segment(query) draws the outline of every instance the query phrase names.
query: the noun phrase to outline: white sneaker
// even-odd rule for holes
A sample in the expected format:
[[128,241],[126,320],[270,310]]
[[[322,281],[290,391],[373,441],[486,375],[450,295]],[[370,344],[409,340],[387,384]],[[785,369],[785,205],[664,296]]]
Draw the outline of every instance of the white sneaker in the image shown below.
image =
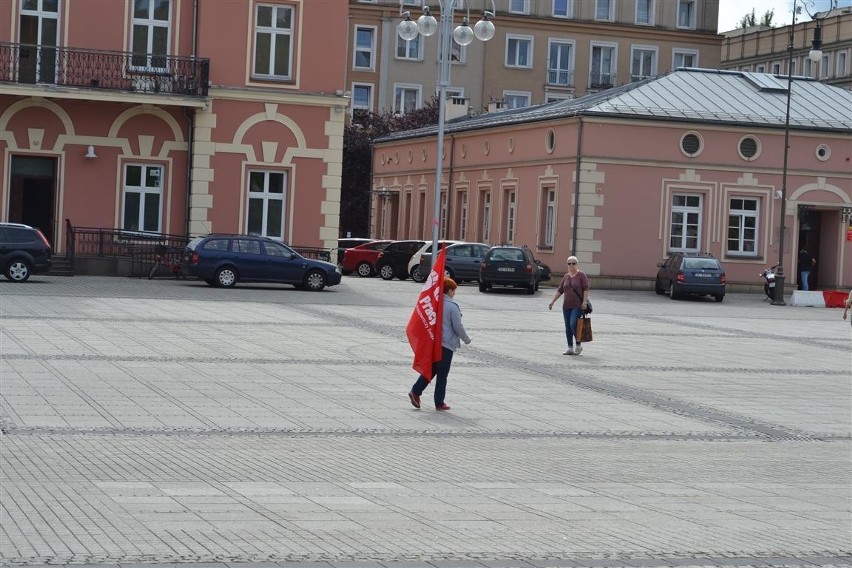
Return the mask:
[[564,352],[563,355],[574,355],[575,353],[573,349],[571,348],[570,348]]
[[577,355],[579,355],[580,354],[582,350],[582,346],[581,345],[577,345],[574,350],[574,354]]

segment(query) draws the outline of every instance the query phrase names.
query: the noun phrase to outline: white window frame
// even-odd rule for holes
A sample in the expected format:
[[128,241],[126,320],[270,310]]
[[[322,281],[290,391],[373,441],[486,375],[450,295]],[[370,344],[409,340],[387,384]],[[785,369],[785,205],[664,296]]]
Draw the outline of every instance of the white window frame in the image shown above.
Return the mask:
[[555,218],[556,210],[555,203],[556,189],[551,186],[543,188],[543,218],[540,220],[542,232],[541,244],[545,247],[553,247],[555,238]]
[[830,54],[824,53],[820,61],[819,72],[819,79],[821,80],[828,79],[831,67],[830,62]]
[[[634,21],[636,25],[651,26],[655,24],[655,10],[656,4],[655,0],[635,0],[635,17]],[[639,17],[640,11],[640,3],[647,3],[648,7],[648,21],[641,21]]]
[[[598,73],[600,76],[609,75],[612,79],[608,86],[615,86],[617,74],[618,44],[617,43],[590,41],[589,60],[589,68],[590,72],[589,83],[590,86],[595,83],[591,80],[593,76],[595,67],[594,60],[595,48],[607,49],[611,49],[610,67],[609,71],[605,73],[600,69]],[[598,84],[603,85],[606,83],[601,82]]]
[[[131,23],[131,70],[138,71],[160,72],[166,69],[166,59],[170,52],[172,22],[173,2],[168,2],[169,12],[168,19],[164,21],[154,18],[154,9],[155,5],[152,0],[149,4],[148,18],[136,18],[135,13],[135,1],[131,7],[131,12],[134,16]],[[143,27],[147,29],[147,35],[146,50],[144,54],[134,51],[136,31],[137,27]],[[154,53],[154,31],[159,28],[165,28],[166,38],[166,44],[164,53]],[[145,65],[135,65],[134,60],[140,57],[145,57]],[[155,59],[163,59],[164,66],[155,66]]]
[[[373,97],[375,86],[371,83],[352,83],[351,94],[351,99],[352,103],[351,106],[352,110],[364,110],[372,112],[373,110]],[[356,99],[356,93],[358,89],[367,89],[369,93],[368,102],[366,106],[357,104]]]
[[[677,13],[676,27],[680,29],[696,29],[696,0],[678,0]],[[688,20],[685,24],[681,22],[684,18],[681,13],[685,10],[687,11],[686,16]]]
[[[658,48],[655,46],[641,45],[631,45],[631,81],[637,81],[656,76],[658,68]],[[638,54],[641,54],[640,69],[643,73],[637,73],[634,57]],[[650,59],[647,71],[649,72],[648,76],[644,74],[645,68],[645,55],[649,55]]]
[[[758,240],[760,224],[760,199],[755,197],[731,196],[728,201],[729,208],[728,217],[728,226],[726,234],[726,255],[741,257],[758,257]],[[733,208],[735,201],[750,202],[754,203],[754,209],[741,208],[737,210]],[[738,234],[736,249],[730,248],[730,234],[732,230],[736,230]],[[752,231],[753,238],[749,239],[744,237],[745,231]],[[752,251],[746,250],[746,243],[752,243]],[[746,227],[748,220],[752,221],[753,227]],[[736,218],[736,227],[732,223],[732,218]]]
[[781,64],[778,62],[773,62],[771,66],[772,72],[772,74],[776,75],[780,75],[781,71]]
[[512,14],[529,14],[530,5],[528,0],[509,0],[508,5],[508,12]]
[[[353,37],[353,69],[358,70],[374,70],[376,62],[376,46],[377,26],[356,25]],[[363,46],[359,46],[358,41],[358,36],[360,31],[369,32],[371,42],[369,47]],[[358,55],[367,53],[369,60],[369,66],[358,65]]]
[[[503,99],[506,105],[505,108],[508,109],[523,108],[531,106],[531,92],[524,91],[504,90],[503,93]],[[524,102],[527,104],[520,105],[516,105],[517,102]]]
[[[423,46],[422,35],[418,34],[413,40],[403,40],[397,33],[397,39],[395,57],[398,60],[422,61],[423,57]],[[399,53],[402,51],[402,55]]]
[[[669,250],[681,252],[700,252],[702,245],[701,241],[703,214],[703,194],[680,192],[673,192],[671,196],[671,209],[669,223]],[[686,205],[674,205],[677,197],[685,197]],[[683,214],[683,222],[675,224],[675,214]],[[688,234],[688,229],[691,225],[696,227],[696,233],[694,237]],[[695,247],[688,247],[689,238],[695,238]],[[689,203],[693,198],[698,200],[698,205],[693,205]],[[680,241],[680,246],[672,246],[675,239]],[[688,219],[690,215],[695,215],[695,220]],[[676,227],[682,227],[676,231]]]
[[514,238],[516,230],[517,212],[517,192],[515,188],[507,188],[505,192],[506,202],[506,213],[505,242],[510,245],[514,243]]
[[[673,50],[672,57],[672,70],[676,69],[679,67],[699,67],[699,50],[678,48]],[[678,65],[678,59],[679,55],[682,61],[684,57],[691,56],[693,57],[693,64],[689,66],[685,65]]]
[[[254,43],[253,50],[252,75],[254,77],[290,80],[293,78],[293,52],[294,46],[293,39],[296,14],[293,6],[258,4],[255,8],[255,23],[253,38]],[[258,37],[262,34],[268,34],[270,39],[268,59],[269,63],[268,72],[259,72],[256,67],[258,60]],[[288,54],[288,60],[286,64],[286,73],[280,74],[275,73],[276,64],[275,55],[277,42],[282,39],[289,43]],[[260,8],[269,8],[273,11],[272,18],[273,25],[269,27],[258,24]],[[276,14],[278,10],[290,11],[290,28],[276,28],[277,19]]]
[[459,210],[459,239],[464,240],[466,236],[468,211],[468,190],[461,191]]
[[765,65],[763,64],[759,64],[757,65],[756,66],[756,72],[759,73],[765,73]]
[[838,51],[835,60],[835,77],[841,78],[847,75],[847,69],[849,57],[846,51]]
[[[573,0],[552,0],[552,4],[551,11],[553,17],[560,18],[568,18],[572,17],[573,13]],[[557,3],[565,5],[563,10],[561,5],[558,10]]]
[[[466,56],[467,46],[462,46],[453,40],[451,43],[451,53],[452,53],[450,61],[452,65],[466,63]],[[440,63],[440,58],[443,51],[443,45],[439,45],[437,51],[438,57],[437,62]]]
[[557,92],[551,92],[545,91],[545,102],[548,103],[561,101],[566,100],[571,100],[575,98],[573,94],[569,93]]
[[[614,20],[614,10],[615,0],[595,0],[594,13],[594,20],[597,21],[610,21],[610,22]],[[606,2],[607,10],[607,17],[600,17],[600,9],[602,2]]]
[[480,191],[480,195],[482,199],[481,208],[481,215],[480,224],[482,231],[482,242],[486,243],[490,243],[491,227],[491,190]]
[[[569,40],[558,38],[548,38],[547,79],[546,83],[549,85],[574,86],[574,76],[576,45],[574,40]],[[558,48],[557,53],[559,61],[553,62],[553,56],[554,48]],[[568,53],[567,58],[563,57],[563,52],[567,47]],[[564,58],[568,60],[563,62]]]
[[[513,34],[507,34],[505,48],[505,66],[511,68],[533,68],[534,36]],[[517,63],[520,58],[522,44],[527,46],[526,52],[527,60],[527,65]],[[510,62],[510,47],[512,41],[516,42],[514,53],[511,54],[514,58],[514,62]]]
[[[413,110],[422,107],[422,85],[403,83],[394,83],[393,92],[393,113],[405,114],[406,110],[398,105],[400,101],[400,96],[407,92],[414,91],[416,92],[415,99],[417,100]],[[404,104],[404,99],[402,101]]]
[[[165,175],[164,166],[157,164],[149,164],[128,162],[124,164],[123,188],[122,193],[122,229],[126,231],[132,231],[156,233],[162,233],[162,216],[164,204],[164,192],[163,188]],[[145,227],[146,197],[150,195],[158,196],[157,211],[157,224],[156,228]],[[131,194],[139,195],[139,208],[136,227],[127,225],[127,197]],[[128,173],[130,168],[140,168],[140,181],[141,185],[137,186],[128,184]],[[149,173],[159,172],[149,177],[157,180],[157,186],[148,185]]]
[[814,66],[811,60],[805,56],[803,64],[803,75],[806,77],[812,78],[814,74]]
[[[251,207],[252,200],[262,200],[261,236],[267,237],[279,240],[283,240],[285,233],[287,214],[287,197],[289,176],[287,171],[278,170],[251,169],[248,173],[248,182],[246,190],[246,201],[245,232],[249,234]],[[281,219],[280,234],[277,235],[270,231],[269,222],[269,204],[274,201],[281,201]],[[282,176],[282,192],[270,191],[270,176],[274,174]],[[252,191],[251,178],[253,174],[263,174],[263,191]]]

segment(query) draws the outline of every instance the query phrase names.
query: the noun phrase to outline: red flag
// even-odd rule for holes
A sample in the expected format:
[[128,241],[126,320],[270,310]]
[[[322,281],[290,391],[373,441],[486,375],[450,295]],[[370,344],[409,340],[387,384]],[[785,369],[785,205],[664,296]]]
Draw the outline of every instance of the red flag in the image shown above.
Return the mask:
[[406,328],[406,334],[414,354],[413,369],[431,382],[433,363],[442,359],[443,286],[445,275],[445,246],[440,251],[424,284],[412,314]]

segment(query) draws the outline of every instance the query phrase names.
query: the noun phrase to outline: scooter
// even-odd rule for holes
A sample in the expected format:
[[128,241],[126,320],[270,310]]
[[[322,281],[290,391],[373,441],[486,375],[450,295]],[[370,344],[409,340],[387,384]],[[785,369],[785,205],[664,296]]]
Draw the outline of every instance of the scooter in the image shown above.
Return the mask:
[[766,269],[758,275],[764,279],[764,292],[766,296],[765,300],[774,300],[774,291],[776,284],[776,279],[775,268],[779,265],[775,265]]

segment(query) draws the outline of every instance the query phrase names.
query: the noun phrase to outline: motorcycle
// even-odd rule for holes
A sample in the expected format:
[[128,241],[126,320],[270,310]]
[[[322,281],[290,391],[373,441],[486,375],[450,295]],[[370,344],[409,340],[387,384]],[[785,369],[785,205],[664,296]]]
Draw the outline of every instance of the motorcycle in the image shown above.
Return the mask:
[[766,269],[758,275],[764,279],[764,292],[766,296],[765,300],[774,300],[774,292],[776,285],[776,279],[775,268],[779,265],[775,265]]

